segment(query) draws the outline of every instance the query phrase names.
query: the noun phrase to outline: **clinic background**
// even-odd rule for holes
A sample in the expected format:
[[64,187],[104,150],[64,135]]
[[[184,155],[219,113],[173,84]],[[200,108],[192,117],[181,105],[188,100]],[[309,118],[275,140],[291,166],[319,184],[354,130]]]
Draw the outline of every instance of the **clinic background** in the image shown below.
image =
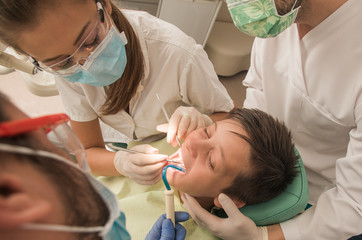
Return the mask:
[[[237,106],[241,107],[245,98],[245,88],[242,84],[248,69],[250,62],[250,53],[252,45],[254,39],[240,32],[234,25],[226,5],[224,1],[220,0],[201,1],[171,0],[152,0],[130,1],[112,0],[120,7],[145,11],[177,26],[196,41],[203,46],[215,68],[221,82],[225,87]],[[33,75],[0,66],[0,90],[10,97],[11,101],[21,108],[24,112],[33,117],[48,114],[65,112],[60,96],[57,93],[52,77],[42,73]],[[10,49],[5,49],[6,52],[20,58]],[[185,12],[189,16],[185,19]],[[2,49],[0,47],[0,58]]]

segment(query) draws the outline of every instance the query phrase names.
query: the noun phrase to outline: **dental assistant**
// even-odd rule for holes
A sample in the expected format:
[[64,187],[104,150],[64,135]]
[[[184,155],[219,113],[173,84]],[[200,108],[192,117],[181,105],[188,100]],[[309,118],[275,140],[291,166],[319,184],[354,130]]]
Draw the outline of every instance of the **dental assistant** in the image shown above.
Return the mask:
[[[113,153],[105,149],[104,141],[109,141],[102,134],[100,121],[129,139],[146,142],[157,140],[163,136],[156,130],[156,126],[167,122],[156,97],[156,92],[160,96],[170,117],[177,109],[177,118],[180,124],[186,120],[189,124],[188,128],[196,128],[210,124],[214,120],[224,117],[234,106],[233,102],[218,78],[211,63],[202,47],[176,27],[144,12],[120,10],[109,0],[62,0],[49,2],[27,0],[21,9],[17,8],[17,1],[9,0],[1,0],[1,39],[17,50],[33,58],[39,69],[56,74],[56,84],[67,113],[71,119],[71,126],[87,150],[87,157],[93,172],[98,175],[126,175],[141,184],[153,184],[159,180],[166,156],[147,146],[139,146],[138,150],[152,154]],[[196,113],[197,118],[188,121],[189,112]]]
[[[242,31],[256,37],[252,51],[251,66],[244,81],[247,91],[244,107],[262,109],[285,123],[292,132],[295,144],[302,157],[306,171],[309,185],[311,208],[294,218],[279,224],[261,228],[256,226],[251,220],[242,215],[227,197],[221,195],[219,199],[230,219],[219,219],[204,212],[191,198],[184,204],[196,221],[224,239],[263,239],[263,230],[267,229],[269,239],[362,239],[362,204],[362,51],[362,33],[359,29],[362,22],[362,4],[360,0],[291,0],[285,1],[277,0],[237,1],[227,0],[228,7],[235,24]],[[258,13],[253,11],[255,18],[248,14],[258,5],[263,6]],[[269,12],[263,15],[261,9]]]

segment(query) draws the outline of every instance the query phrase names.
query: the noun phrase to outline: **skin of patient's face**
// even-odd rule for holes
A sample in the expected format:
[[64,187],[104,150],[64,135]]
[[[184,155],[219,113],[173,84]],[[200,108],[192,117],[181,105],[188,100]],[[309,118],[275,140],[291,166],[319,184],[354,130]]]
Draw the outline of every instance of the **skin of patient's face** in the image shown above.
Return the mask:
[[249,161],[250,145],[244,140],[233,132],[241,134],[248,137],[246,133],[235,120],[227,119],[216,123],[204,129],[198,129],[189,134],[182,145],[181,152],[183,160],[186,170],[185,174],[171,168],[167,169],[167,177],[169,184],[181,191],[196,197],[208,197],[213,198],[217,197],[221,190],[231,185],[233,180],[237,174],[248,172],[250,168]]

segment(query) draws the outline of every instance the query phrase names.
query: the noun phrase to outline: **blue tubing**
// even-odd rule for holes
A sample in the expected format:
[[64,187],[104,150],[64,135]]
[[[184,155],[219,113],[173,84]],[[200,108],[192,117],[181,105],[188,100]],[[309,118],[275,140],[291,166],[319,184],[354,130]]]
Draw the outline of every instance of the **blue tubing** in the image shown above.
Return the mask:
[[185,171],[182,167],[170,164],[166,166],[165,166],[162,171],[162,177],[164,184],[165,185],[167,190],[171,190],[171,189],[168,183],[166,176],[167,169],[170,167],[180,171],[185,172]]

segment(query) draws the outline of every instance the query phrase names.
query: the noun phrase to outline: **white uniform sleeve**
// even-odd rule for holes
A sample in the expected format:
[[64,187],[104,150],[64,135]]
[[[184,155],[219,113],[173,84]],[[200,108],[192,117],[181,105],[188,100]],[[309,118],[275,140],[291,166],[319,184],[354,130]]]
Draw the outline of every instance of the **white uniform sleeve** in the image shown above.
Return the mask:
[[234,108],[233,102],[227,91],[218,78],[213,66],[201,45],[195,45],[194,51],[190,56],[180,76],[180,92],[182,97],[182,101],[189,105],[191,105],[198,109],[201,113],[210,114],[216,112],[228,112]]
[[66,112],[72,120],[81,122],[85,121],[89,121],[93,120],[97,118],[97,114],[90,105],[86,95],[83,89],[79,83],[71,83],[64,79],[57,77],[56,80],[56,85],[60,95]]
[[302,240],[307,239],[347,239],[352,236],[362,233],[362,103],[356,107],[355,112],[357,127],[350,131],[350,139],[347,152],[346,157],[338,159],[336,163],[336,187],[331,189],[320,196],[316,205],[306,211],[293,219],[280,224],[281,225],[284,235],[287,240],[294,239]]
[[265,101],[265,97],[263,91],[263,86],[261,77],[256,68],[258,66],[258,62],[257,55],[255,50],[257,47],[256,48],[256,43],[259,39],[255,39],[252,50],[251,55],[251,64],[247,74],[243,82],[243,86],[247,87],[246,92],[246,99],[245,99],[243,107],[248,108],[257,108],[261,110],[266,111]]

